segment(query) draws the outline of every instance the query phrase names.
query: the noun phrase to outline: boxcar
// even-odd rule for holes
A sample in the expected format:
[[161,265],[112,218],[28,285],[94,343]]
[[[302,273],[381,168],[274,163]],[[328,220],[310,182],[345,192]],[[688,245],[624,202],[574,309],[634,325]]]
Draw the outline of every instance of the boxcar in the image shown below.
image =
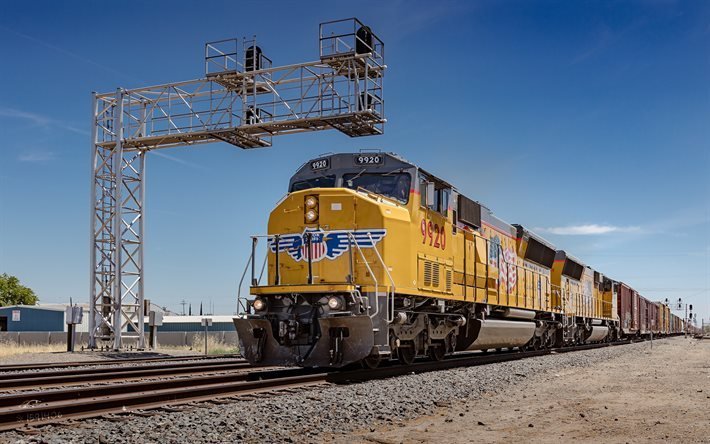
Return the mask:
[[649,330],[655,335],[660,335],[659,322],[659,314],[658,305],[648,300],[647,304],[649,316],[648,315],[649,323]]
[[644,335],[649,333],[649,321],[648,304],[648,300],[638,294],[638,307],[639,317],[638,315],[639,323],[639,334]]
[[616,282],[617,287],[618,301],[617,307],[620,323],[621,333],[626,336],[638,334],[640,330],[639,307],[639,294],[630,287],[622,282]]

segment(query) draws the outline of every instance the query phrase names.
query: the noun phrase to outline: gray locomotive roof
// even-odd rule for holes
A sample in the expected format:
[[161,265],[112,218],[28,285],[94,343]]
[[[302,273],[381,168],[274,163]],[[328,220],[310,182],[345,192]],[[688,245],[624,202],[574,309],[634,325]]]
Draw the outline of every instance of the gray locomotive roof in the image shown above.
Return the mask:
[[545,246],[553,250],[556,250],[556,247],[550,242],[541,236],[526,228],[522,225],[518,224],[511,224],[518,230],[517,234],[519,238],[523,234],[525,234],[539,242]]
[[560,260],[569,259],[574,262],[584,267],[588,266],[583,262],[577,258],[569,254],[564,250],[557,250],[555,256],[555,261]]
[[[339,174],[350,172],[359,172],[365,167],[367,171],[378,172],[387,172],[402,169],[410,169],[417,168],[416,165],[393,153],[369,152],[364,152],[354,153],[334,153],[324,154],[318,157],[305,162],[290,179],[290,186],[295,182],[331,175],[330,171]],[[384,161],[380,164],[357,165],[354,160],[355,156],[376,155],[383,156]],[[327,169],[312,169],[311,164],[319,160],[326,160],[330,163]]]

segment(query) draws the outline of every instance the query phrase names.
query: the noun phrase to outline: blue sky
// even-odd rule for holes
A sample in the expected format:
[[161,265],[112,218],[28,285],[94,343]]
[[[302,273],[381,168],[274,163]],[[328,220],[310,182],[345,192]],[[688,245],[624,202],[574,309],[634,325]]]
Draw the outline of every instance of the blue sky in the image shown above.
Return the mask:
[[356,15],[385,40],[388,70],[384,88],[388,122],[384,136],[352,139],[333,131],[275,138],[273,148],[246,152],[223,143],[168,150],[148,157],[146,276],[147,298],[178,311],[182,298],[196,306],[211,301],[218,313],[233,311],[237,283],[248,254],[249,234],[264,233],[268,211],[284,195],[289,177],[302,162],[323,152],[377,148],[396,152],[450,181],[465,193],[491,207],[503,219],[538,229],[546,238],[610,276],[630,283],[652,300],[683,298],[700,308],[698,318],[710,316],[710,123],[710,3],[663,1],[623,2],[401,2],[270,2],[266,11],[260,2],[137,2],[1,3],[0,16],[0,271],[17,275],[46,302],[88,299],[89,268],[90,94],[202,77],[204,42],[255,34],[276,65],[316,60],[318,23]]

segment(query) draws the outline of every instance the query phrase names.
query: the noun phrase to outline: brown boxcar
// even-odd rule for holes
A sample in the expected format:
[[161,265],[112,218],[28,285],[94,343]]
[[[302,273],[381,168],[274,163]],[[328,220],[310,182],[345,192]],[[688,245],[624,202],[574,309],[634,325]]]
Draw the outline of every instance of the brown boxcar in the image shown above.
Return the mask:
[[671,313],[670,317],[671,333],[674,334],[682,333],[683,331],[682,320],[676,315]]
[[648,308],[649,302],[643,297],[638,294],[639,328],[639,333],[644,335],[649,333],[649,315]]
[[637,292],[627,285],[622,282],[616,282],[618,299],[617,308],[619,317],[621,333],[624,335],[636,335],[639,331],[639,296]]
[[659,313],[657,304],[649,301],[647,303],[648,311],[649,331],[656,335],[660,335],[659,322]]

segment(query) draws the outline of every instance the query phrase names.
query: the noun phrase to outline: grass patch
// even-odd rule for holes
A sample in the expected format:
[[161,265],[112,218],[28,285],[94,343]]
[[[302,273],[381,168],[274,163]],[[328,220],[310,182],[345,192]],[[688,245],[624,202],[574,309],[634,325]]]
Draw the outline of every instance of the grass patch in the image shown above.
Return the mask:
[[[236,344],[226,343],[217,339],[212,336],[208,335],[207,340],[208,355],[235,354],[239,352],[239,348]],[[204,353],[205,344],[204,333],[194,335],[191,350],[200,353]]]
[[66,344],[19,344],[16,342],[0,341],[0,358],[22,354],[37,353],[45,353],[66,351]]

